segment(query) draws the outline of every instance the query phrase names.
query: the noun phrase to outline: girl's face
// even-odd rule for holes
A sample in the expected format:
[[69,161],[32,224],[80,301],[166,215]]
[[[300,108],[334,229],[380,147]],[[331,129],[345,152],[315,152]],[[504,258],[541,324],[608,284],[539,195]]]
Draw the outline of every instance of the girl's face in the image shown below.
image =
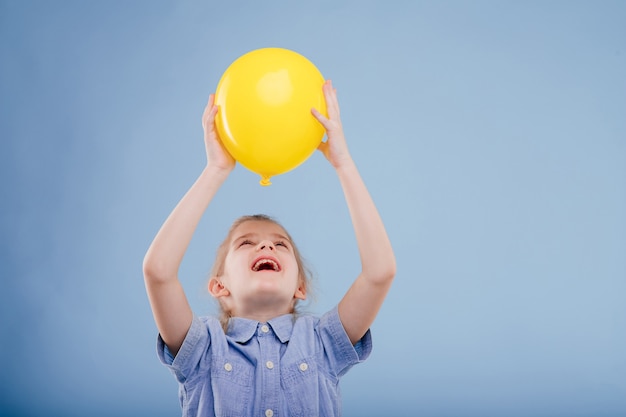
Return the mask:
[[223,300],[233,315],[246,317],[259,311],[280,310],[276,313],[291,313],[296,299],[305,299],[304,287],[299,281],[299,271],[292,245],[285,232],[281,227],[269,221],[250,220],[240,224],[232,233],[225,261],[223,275],[217,279],[225,291],[217,294],[212,291],[214,296],[224,296]]

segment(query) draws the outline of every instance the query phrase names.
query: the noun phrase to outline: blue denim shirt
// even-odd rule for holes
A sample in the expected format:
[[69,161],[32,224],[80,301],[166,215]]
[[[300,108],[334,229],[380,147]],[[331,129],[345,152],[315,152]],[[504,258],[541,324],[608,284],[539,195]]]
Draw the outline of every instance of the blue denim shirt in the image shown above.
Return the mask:
[[284,315],[264,323],[242,318],[231,318],[226,335],[215,317],[195,317],[178,353],[174,359],[159,335],[158,340],[158,357],[169,368],[179,383],[179,395],[184,417],[197,416],[207,417],[212,416],[238,417],[247,416],[272,417],[293,416],[338,416],[342,414],[338,381],[353,365],[366,359],[372,350],[371,335],[369,330],[356,345],[352,345],[341,323],[336,307],[321,317]]

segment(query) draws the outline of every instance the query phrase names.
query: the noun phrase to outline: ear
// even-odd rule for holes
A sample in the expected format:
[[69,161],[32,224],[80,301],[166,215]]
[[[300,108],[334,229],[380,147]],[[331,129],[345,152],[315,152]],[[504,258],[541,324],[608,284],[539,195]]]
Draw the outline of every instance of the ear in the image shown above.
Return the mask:
[[230,292],[217,277],[212,277],[209,281],[208,286],[208,290],[211,295],[216,298],[230,295]]
[[295,299],[299,299],[304,300],[306,299],[306,290],[304,286],[299,286],[296,290],[294,296]]

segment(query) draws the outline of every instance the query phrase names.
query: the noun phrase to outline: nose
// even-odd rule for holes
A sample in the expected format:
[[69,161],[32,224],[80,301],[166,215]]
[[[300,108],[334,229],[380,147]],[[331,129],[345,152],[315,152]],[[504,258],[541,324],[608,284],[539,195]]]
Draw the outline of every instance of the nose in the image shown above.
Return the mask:
[[257,251],[261,251],[262,250],[267,249],[271,251],[275,250],[275,246],[274,245],[271,241],[266,240],[262,240],[257,246]]

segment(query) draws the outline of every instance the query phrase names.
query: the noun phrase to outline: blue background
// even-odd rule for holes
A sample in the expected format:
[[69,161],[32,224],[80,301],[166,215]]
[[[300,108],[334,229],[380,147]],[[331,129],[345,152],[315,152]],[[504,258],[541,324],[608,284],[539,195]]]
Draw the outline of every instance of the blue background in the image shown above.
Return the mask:
[[[205,104],[227,66],[241,54],[270,45],[292,49],[308,57],[338,89],[344,125],[351,150],[383,217],[397,255],[397,279],[373,327],[375,348],[369,360],[353,369],[343,380],[344,416],[626,416],[626,3],[621,1],[232,1],[22,1],[0,1],[0,166],[1,180],[0,407],[4,416],[179,416],[176,381],[155,357],[156,330],[145,293],[141,268],[143,254],[163,221],[205,164],[200,118]],[[335,305],[359,271],[359,259],[348,214],[335,173],[318,152],[295,170],[274,178],[272,187],[259,187],[257,176],[238,165],[208,210],[183,262],[180,275],[195,313],[208,315],[216,310],[205,286],[215,250],[233,218],[261,211],[275,216],[289,229],[316,272],[317,300],[308,310],[320,314]]]

